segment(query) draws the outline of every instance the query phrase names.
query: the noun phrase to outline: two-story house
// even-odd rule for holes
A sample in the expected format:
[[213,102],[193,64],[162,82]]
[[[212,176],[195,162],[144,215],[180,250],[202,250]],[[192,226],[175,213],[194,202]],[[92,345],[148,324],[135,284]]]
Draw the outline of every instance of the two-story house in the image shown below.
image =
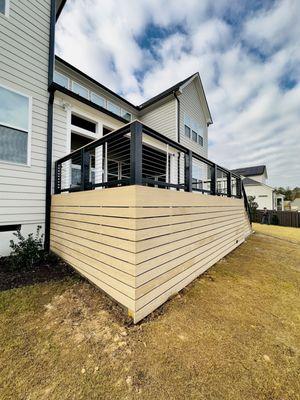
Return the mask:
[[9,254],[9,242],[14,231],[20,228],[24,234],[35,232],[37,225],[42,225],[45,233],[45,248],[54,251],[83,275],[127,308],[136,323],[204,271],[243,242],[250,231],[247,202],[240,177],[207,159],[208,143],[208,128],[212,120],[199,74],[195,73],[140,105],[135,105],[55,55],[55,24],[66,2],[57,0],[0,0],[0,256]]

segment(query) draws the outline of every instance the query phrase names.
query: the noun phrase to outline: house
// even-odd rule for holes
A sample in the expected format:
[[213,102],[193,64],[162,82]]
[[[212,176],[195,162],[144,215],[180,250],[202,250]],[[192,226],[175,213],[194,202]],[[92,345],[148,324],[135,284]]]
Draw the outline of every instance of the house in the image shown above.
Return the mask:
[[255,201],[258,205],[258,209],[266,208],[269,210],[274,210],[283,211],[284,207],[284,196],[276,193],[274,188],[266,184],[268,178],[267,169],[265,165],[258,165],[260,166],[247,167],[231,170],[235,173],[244,177],[243,182],[246,192],[247,196],[255,197]]
[[143,318],[216,262],[242,243],[251,231],[248,215],[249,209],[240,176],[231,172],[207,159],[208,139],[208,127],[212,120],[201,80],[197,72],[140,105],[133,104],[54,54],[55,24],[66,1],[52,0],[36,1],[1,0],[0,5],[0,203],[0,255],[7,255],[13,232],[20,227],[23,234],[35,232],[37,225],[42,225],[45,233],[45,249],[50,249],[59,255],[79,272],[125,307],[136,322]]
[[290,202],[290,210],[293,211],[299,211],[300,213],[300,197],[296,197],[293,201]]

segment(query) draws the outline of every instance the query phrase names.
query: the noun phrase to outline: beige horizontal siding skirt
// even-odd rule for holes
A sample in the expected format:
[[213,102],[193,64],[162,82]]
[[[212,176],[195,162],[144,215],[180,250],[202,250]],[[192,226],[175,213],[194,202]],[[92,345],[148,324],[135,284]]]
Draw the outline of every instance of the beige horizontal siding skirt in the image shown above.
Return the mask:
[[141,320],[202,273],[242,243],[252,231],[244,207],[243,200],[231,198],[206,195],[138,186],[124,187],[56,195],[52,196],[51,249],[77,270],[81,274],[127,308],[135,323]]

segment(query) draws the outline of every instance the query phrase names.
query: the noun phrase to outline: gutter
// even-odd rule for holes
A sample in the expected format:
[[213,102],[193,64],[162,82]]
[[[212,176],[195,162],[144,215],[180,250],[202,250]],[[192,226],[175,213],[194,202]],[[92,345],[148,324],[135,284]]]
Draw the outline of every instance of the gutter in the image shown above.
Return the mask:
[[[52,169],[52,152],[53,130],[53,114],[54,92],[49,93],[48,108],[47,131],[47,145],[46,168],[46,188],[45,211],[45,233],[44,248],[47,253],[50,249],[50,224],[51,202],[51,191]],[[51,0],[50,17],[49,51],[48,72],[48,88],[52,83],[53,81],[54,69],[55,37],[56,9],[56,0]]]

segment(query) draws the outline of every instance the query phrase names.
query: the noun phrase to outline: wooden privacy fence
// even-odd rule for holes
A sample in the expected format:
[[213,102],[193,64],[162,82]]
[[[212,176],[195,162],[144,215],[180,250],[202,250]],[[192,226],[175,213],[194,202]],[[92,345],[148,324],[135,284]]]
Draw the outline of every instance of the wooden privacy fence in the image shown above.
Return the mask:
[[[295,227],[300,228],[300,213],[296,211],[282,211],[268,210],[268,220],[269,224],[279,225],[282,226]],[[261,222],[262,220],[263,214],[263,210],[256,210],[253,214],[253,211],[251,217],[252,222]]]

